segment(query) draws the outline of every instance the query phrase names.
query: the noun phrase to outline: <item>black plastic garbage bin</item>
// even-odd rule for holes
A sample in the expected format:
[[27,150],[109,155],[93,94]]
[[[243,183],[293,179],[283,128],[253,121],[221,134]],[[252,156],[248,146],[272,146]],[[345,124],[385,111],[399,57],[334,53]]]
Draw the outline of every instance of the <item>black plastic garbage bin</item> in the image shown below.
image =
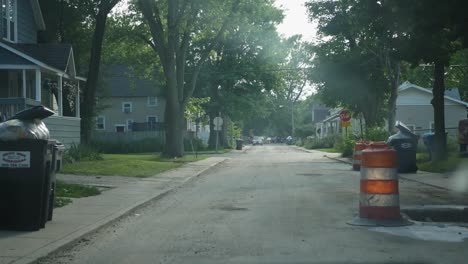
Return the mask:
[[33,231],[38,230],[44,226],[47,219],[47,203],[50,198],[50,191],[48,187],[50,180],[50,173],[52,165],[52,158],[53,144],[47,140],[22,139],[14,141],[0,141],[0,229]]
[[241,139],[236,139],[236,150],[242,150],[243,146],[243,140]]
[[418,169],[416,162],[416,157],[417,147],[419,136],[411,132],[411,130],[402,123],[397,120],[396,126],[399,130],[399,132],[393,135],[388,138],[387,143],[394,148],[397,152],[398,172],[403,173],[409,173],[416,172]]

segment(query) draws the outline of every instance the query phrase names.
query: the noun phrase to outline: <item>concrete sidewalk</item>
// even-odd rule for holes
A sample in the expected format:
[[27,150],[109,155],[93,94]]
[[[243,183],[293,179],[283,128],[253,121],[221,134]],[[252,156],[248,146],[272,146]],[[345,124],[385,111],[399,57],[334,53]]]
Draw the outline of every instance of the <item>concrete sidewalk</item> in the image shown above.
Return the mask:
[[[463,167],[456,173],[445,174],[422,171],[419,170],[415,173],[399,173],[399,177],[401,180],[414,182],[445,190],[452,191],[458,191],[462,190],[464,192],[468,191],[468,168]],[[351,158],[346,158],[340,157],[340,154],[323,152],[325,157],[344,163],[349,164],[351,169],[353,163]],[[304,149],[305,151],[310,152],[319,152],[321,151],[309,150]]]
[[53,252],[110,223],[130,213],[135,209],[149,202],[162,197],[183,184],[228,159],[224,157],[212,157],[204,160],[186,164],[180,168],[172,170],[147,178],[125,182],[116,188],[104,192],[98,196],[77,199],[71,204],[55,210],[53,220],[47,223],[45,228],[35,232],[0,231],[0,264],[12,263],[16,264],[25,263],[30,263]]

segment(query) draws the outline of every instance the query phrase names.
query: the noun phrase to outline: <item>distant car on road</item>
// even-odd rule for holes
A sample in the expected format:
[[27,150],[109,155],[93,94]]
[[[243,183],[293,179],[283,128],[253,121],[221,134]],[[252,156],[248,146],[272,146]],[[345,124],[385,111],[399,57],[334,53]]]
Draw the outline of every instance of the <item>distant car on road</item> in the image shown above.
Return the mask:
[[255,145],[263,145],[263,138],[261,137],[254,137],[252,141],[252,144]]

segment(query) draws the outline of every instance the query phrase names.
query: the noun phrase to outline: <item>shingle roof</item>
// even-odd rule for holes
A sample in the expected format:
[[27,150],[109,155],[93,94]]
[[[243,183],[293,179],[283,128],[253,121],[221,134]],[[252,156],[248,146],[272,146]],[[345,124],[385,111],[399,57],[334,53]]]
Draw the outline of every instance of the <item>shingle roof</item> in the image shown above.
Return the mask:
[[0,60],[1,64],[18,65],[34,65],[34,64],[27,60],[7,50],[0,48]]
[[131,69],[124,65],[109,65],[103,67],[103,79],[105,88],[110,91],[110,95],[114,97],[139,97],[156,96],[160,95],[160,89],[152,80],[142,79],[136,76],[132,77],[130,76],[134,75]]
[[52,43],[50,44],[13,44],[15,43],[1,42],[33,58],[42,62],[47,65],[62,71],[66,71],[68,64],[69,57],[73,47],[69,44]]

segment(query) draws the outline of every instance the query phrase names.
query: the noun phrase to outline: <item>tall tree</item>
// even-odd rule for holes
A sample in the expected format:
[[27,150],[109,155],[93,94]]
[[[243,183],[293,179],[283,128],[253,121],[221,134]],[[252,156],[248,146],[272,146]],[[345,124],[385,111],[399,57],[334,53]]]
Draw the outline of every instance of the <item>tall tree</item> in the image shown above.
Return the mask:
[[[166,89],[166,107],[165,112],[166,134],[166,143],[163,154],[167,156],[176,157],[183,155],[184,117],[185,108],[195,89],[201,68],[208,58],[211,52],[217,45],[237,13],[241,0],[208,1],[169,0],[164,1],[146,0],[137,0],[137,5],[142,14],[151,34],[147,41],[159,57],[164,73]],[[191,44],[195,40],[201,38],[208,39],[206,46],[194,48]],[[188,54],[191,55],[192,61],[187,61]],[[188,66],[192,72],[186,72]]]
[[455,30],[456,24],[453,18],[463,1],[453,0],[443,2],[435,0],[427,0],[427,1],[404,3],[401,1],[388,1],[384,3],[389,6],[393,12],[394,16],[395,25],[400,33],[400,40],[403,44],[402,51],[404,59],[416,64],[423,63],[433,64],[433,98],[431,102],[434,110],[435,136],[435,141],[434,152],[432,156],[433,160],[437,161],[447,158],[447,142],[445,130],[445,108],[444,104],[445,84],[445,69],[449,64],[451,56],[460,48],[459,41],[460,33]]
[[87,0],[80,2],[87,7],[94,23],[93,37],[92,38],[90,56],[87,77],[87,81],[83,91],[83,105],[81,108],[81,142],[85,144],[90,144],[92,130],[94,126],[94,122],[96,103],[96,93],[99,76],[102,53],[102,46],[106,27],[106,23],[108,16],[111,11],[117,4],[121,0]]

